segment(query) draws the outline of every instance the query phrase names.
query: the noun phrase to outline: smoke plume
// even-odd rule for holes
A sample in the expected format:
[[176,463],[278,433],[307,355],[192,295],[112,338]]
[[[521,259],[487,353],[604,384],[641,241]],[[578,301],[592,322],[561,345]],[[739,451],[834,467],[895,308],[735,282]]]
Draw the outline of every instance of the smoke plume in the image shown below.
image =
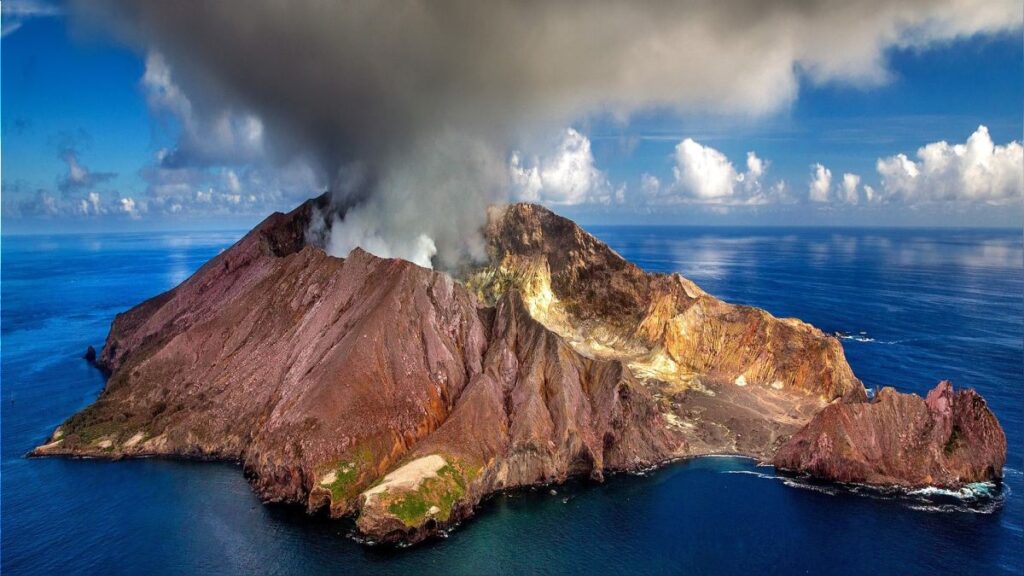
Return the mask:
[[348,211],[332,225],[328,250],[340,256],[357,244],[382,254],[448,267],[483,253],[478,232],[487,204],[504,197],[509,186],[508,155],[593,114],[625,118],[636,110],[654,107],[745,115],[772,112],[794,100],[800,80],[868,85],[887,81],[884,52],[895,46],[918,46],[971,34],[1004,31],[1020,26],[1019,0],[849,0],[639,2],[529,1],[437,1],[351,2],[258,0],[193,2],[90,0],[76,5],[82,21],[104,25],[141,51],[163,57],[189,101],[192,118],[226,118],[225,113],[257,117],[265,135],[261,149],[269,161],[284,162],[302,158],[316,167],[338,206]]

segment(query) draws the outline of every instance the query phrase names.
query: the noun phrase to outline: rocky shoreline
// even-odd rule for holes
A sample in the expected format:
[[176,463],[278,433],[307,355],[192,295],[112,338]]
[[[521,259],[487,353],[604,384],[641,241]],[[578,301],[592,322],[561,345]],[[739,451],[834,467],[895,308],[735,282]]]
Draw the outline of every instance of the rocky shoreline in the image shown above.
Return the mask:
[[926,399],[886,389],[872,402],[847,364],[839,340],[797,319],[778,319],[759,309],[720,302],[680,275],[646,274],[571,222],[538,206],[519,204],[492,211],[486,231],[489,261],[453,276],[399,260],[379,258],[357,249],[344,259],[328,256],[307,233],[311,220],[332,209],[325,194],[287,214],[274,214],[179,286],[117,316],[95,364],[110,376],[97,402],[65,421],[31,456],[168,457],[237,461],[262,500],[302,505],[309,512],[354,517],[359,532],[376,542],[417,542],[467,519],[486,495],[512,488],[561,482],[579,476],[600,480],[609,472],[641,470],[700,455],[733,453],[816,477],[881,484],[953,486],[1001,477],[1006,448],[1003,432],[980,396],[942,384]]

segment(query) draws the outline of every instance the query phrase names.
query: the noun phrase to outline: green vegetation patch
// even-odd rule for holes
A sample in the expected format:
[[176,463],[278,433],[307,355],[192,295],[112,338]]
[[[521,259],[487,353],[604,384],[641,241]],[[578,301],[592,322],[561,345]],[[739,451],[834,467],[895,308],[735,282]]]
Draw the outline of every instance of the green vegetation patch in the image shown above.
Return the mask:
[[334,474],[334,481],[328,484],[320,484],[331,492],[331,498],[332,502],[340,502],[346,500],[353,495],[354,489],[359,477],[359,467],[357,463],[353,461],[343,461],[338,463],[333,470]]
[[112,421],[108,421],[91,425],[78,430],[77,431],[80,441],[86,444],[92,444],[97,442],[106,437],[114,438],[121,430],[121,425]]
[[[387,509],[409,527],[421,526],[429,517],[441,522],[449,521],[456,504],[466,496],[469,484],[481,473],[481,467],[472,465],[457,459],[455,464],[447,464],[439,469],[436,476],[424,479],[415,491],[398,493],[392,496],[387,504]],[[431,515],[433,507],[438,509]],[[452,458],[446,458],[450,463]]]
[[350,458],[341,460],[333,464],[321,477],[334,473],[334,481],[327,484],[321,482],[320,486],[329,490],[331,494],[331,503],[347,502],[359,494],[362,480],[366,472],[372,470],[374,458],[372,453],[367,447],[363,446],[356,449]]
[[[131,434],[143,428],[141,420],[133,415],[119,410],[114,406],[100,402],[74,415],[61,425],[63,433],[67,445],[83,447],[87,445],[93,445],[104,439],[109,439],[114,444],[119,444],[128,430],[132,430]],[[110,451],[113,447],[104,450]]]
[[426,516],[431,505],[426,500],[419,492],[412,492],[404,495],[400,498],[389,505],[388,510],[400,519],[408,526],[418,526]]

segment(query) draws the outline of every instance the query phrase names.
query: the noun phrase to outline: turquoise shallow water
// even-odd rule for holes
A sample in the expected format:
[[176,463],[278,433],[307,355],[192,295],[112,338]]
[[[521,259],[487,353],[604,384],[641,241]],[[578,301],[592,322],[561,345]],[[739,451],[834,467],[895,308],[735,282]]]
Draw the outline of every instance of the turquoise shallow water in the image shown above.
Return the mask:
[[0,329],[0,513],[0,567],[5,574],[90,573],[236,573],[437,574],[832,573],[841,574],[1022,573],[1024,541],[1024,483],[1022,479],[1024,336],[1024,255],[1020,232],[633,228],[593,228],[592,232],[648,271],[679,271],[718,297],[763,307],[780,316],[798,316],[830,332],[842,332],[848,359],[864,382],[923,393],[942,377],[981,390],[999,417],[1011,442],[1006,481],[993,497],[970,500],[939,494],[904,496],[790,481],[740,458],[710,458],[676,464],[644,476],[615,475],[602,485],[573,481],[550,496],[547,489],[499,495],[485,502],[477,517],[444,539],[406,550],[364,547],[349,539],[350,524],[309,518],[293,509],[259,504],[235,465],[148,460],[110,463],[21,457],[63,419],[96,398],[104,379],[79,358],[87,344],[101,345],[114,314],[182,281],[201,264],[240,237],[241,232],[175,234],[2,237],[2,325]]

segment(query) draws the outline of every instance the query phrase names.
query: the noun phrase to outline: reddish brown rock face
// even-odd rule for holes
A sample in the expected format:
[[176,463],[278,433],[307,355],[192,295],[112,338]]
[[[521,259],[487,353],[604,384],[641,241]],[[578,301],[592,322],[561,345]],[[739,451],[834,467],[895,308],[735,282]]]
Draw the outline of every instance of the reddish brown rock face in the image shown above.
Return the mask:
[[882,389],[873,402],[836,404],[823,409],[807,426],[792,437],[776,454],[773,462],[777,467],[837,481],[912,486],[958,486],[968,483],[1001,479],[1006,456],[1006,440],[1002,429],[982,398],[973,390],[954,391],[949,381],[942,381],[924,398],[910,394],[901,394],[890,388]]
[[[516,205],[493,212],[486,233],[491,261],[463,272],[461,278],[355,250],[345,259],[330,257],[306,237],[315,210],[328,210],[326,196],[310,201],[289,214],[275,214],[180,285],[117,316],[97,363],[111,376],[98,401],[62,424],[34,454],[111,457],[160,456],[238,460],[260,498],[357,516],[357,527],[375,540],[417,541],[470,515],[482,497],[495,490],[647,467],[675,458],[714,453],[742,454],[766,460],[829,402],[853,402],[851,410],[870,410],[862,385],[851,372],[838,342],[805,323],[718,301],[681,276],[644,273],[571,222],[535,205]],[[1006,443],[980,398],[962,393],[931,398],[878,422],[878,438],[909,422],[946,422],[943,469],[958,479],[998,474],[1002,467],[976,448]],[[889,481],[900,476],[875,476],[867,481]]]
[[[449,488],[461,500],[443,520],[452,521],[469,514],[473,504],[486,494],[497,490],[540,483],[560,482],[575,474],[600,479],[606,470],[631,470],[661,462],[681,452],[683,440],[668,428],[648,390],[619,362],[588,359],[578,354],[561,339],[530,317],[518,293],[512,292],[498,302],[491,323],[489,345],[483,361],[483,370],[471,379],[446,421],[402,460],[411,466],[442,454],[449,466],[464,479],[465,487],[451,481]],[[417,540],[426,534],[421,526],[395,517],[395,495],[383,494],[364,499],[357,526],[364,532],[385,539]],[[398,498],[410,499],[406,491],[398,490]],[[442,505],[437,514],[449,513]]]
[[[517,292],[506,293],[493,308],[479,307],[476,297],[449,276],[399,260],[383,260],[357,249],[345,259],[333,258],[303,240],[313,201],[289,214],[273,216],[178,287],[117,317],[98,362],[111,376],[98,402],[63,423],[37,455],[84,455],[114,458],[151,455],[240,460],[256,492],[267,501],[296,502],[312,510],[328,507],[333,515],[359,512],[360,527],[378,539],[417,540],[467,515],[483,495],[498,489],[566,479],[578,473],[600,478],[606,470],[645,467],[676,455],[683,441],[668,430],[650,394],[621,363],[583,357],[530,316]],[[376,483],[390,487],[379,494],[367,489]],[[395,483],[384,480],[397,471]]]

